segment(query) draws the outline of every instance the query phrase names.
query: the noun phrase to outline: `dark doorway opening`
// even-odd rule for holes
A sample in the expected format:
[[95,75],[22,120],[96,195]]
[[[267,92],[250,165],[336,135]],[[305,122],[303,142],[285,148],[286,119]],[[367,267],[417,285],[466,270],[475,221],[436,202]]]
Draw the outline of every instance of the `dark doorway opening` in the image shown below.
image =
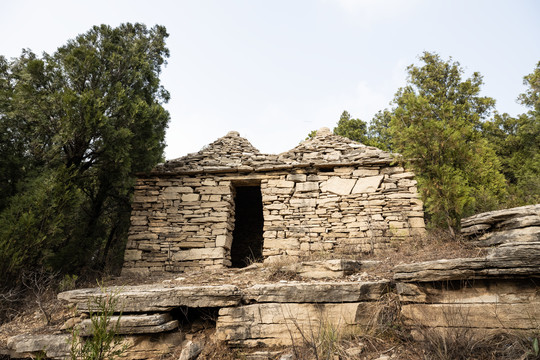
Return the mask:
[[232,267],[242,268],[248,265],[255,261],[259,261],[262,259],[263,237],[263,218],[262,199],[260,186],[237,186],[235,200],[235,224],[231,252],[231,257]]

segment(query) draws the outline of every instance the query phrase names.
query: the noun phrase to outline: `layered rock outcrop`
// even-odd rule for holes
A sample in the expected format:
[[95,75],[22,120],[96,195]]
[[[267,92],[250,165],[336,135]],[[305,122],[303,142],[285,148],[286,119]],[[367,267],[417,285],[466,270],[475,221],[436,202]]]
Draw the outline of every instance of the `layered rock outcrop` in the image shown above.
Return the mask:
[[509,242],[529,242],[540,241],[540,204],[537,204],[489,212],[478,214],[461,220],[461,234],[474,241],[480,246],[495,246]]
[[440,330],[444,333],[471,331],[474,336],[482,336],[492,333],[519,331],[537,331],[540,317],[540,242],[515,242],[504,244],[491,250],[488,256],[480,258],[467,258],[433,261],[395,266],[394,278],[397,282],[396,286],[402,305],[402,312],[407,324],[421,336],[426,328]]
[[[127,340],[131,345],[127,354],[128,359],[149,358],[159,358],[160,354],[170,352],[184,340],[181,317],[196,308],[217,309],[215,323],[215,337],[232,347],[242,348],[284,346],[300,341],[304,336],[326,330],[330,327],[341,332],[358,332],[373,321],[376,305],[382,296],[393,290],[392,284],[386,280],[366,282],[330,282],[326,281],[260,284],[243,288],[232,285],[198,286],[185,286],[166,284],[148,286],[110,287],[104,290],[96,288],[69,291],[59,294],[59,298],[77,306],[78,313],[85,313],[93,309],[97,298],[113,296],[118,300],[118,307],[123,313],[118,323],[117,333],[128,335]],[[89,318],[78,322],[70,322],[70,326],[75,326],[80,336],[91,336],[92,328]],[[15,337],[11,341],[14,352],[21,351],[31,352],[24,339]],[[148,334],[158,334],[161,340],[154,338],[155,347],[145,354],[144,345],[149,341]],[[51,352],[48,356],[55,358],[63,358],[65,354]],[[37,336],[33,342],[38,345],[44,340]],[[119,318],[115,314],[110,323],[115,325]]]

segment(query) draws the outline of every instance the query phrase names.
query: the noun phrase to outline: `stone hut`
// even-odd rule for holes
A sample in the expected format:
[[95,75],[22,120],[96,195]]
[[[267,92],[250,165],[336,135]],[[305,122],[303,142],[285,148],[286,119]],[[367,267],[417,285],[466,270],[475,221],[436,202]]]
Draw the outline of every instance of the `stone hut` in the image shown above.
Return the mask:
[[232,131],[195,153],[156,166],[151,172],[141,175],[136,184],[129,235],[124,261],[123,274],[151,274],[165,271],[178,272],[194,269],[246,266],[250,261],[288,256],[298,257],[318,252],[353,253],[376,251],[392,242],[423,233],[425,228],[421,201],[418,195],[413,173],[406,171],[396,163],[395,155],[332,134],[329,129],[323,128],[311,139],[305,141],[290,151],[277,155],[262,154],[236,132]]

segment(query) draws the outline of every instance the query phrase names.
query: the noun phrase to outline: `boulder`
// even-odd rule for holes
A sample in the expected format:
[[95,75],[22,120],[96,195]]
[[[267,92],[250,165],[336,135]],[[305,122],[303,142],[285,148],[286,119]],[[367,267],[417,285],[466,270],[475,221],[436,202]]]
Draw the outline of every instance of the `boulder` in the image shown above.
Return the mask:
[[196,359],[203,349],[200,345],[191,341],[187,341],[182,350],[180,355],[179,360],[192,360]]

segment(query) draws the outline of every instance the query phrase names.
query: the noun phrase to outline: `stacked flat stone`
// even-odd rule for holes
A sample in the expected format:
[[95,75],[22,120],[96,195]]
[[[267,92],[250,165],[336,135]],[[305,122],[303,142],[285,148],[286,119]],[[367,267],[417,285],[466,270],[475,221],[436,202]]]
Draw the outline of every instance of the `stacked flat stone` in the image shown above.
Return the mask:
[[278,159],[289,164],[304,164],[317,165],[325,167],[336,165],[351,165],[361,163],[364,165],[377,164],[390,164],[396,161],[394,156],[375,147],[366,146],[362,144],[349,139],[331,133],[329,129],[323,128],[317,132],[313,138],[305,141],[293,149],[289,151],[279,155]]
[[124,273],[148,274],[163,271],[180,272],[195,268],[217,268],[231,266],[231,250],[235,217],[235,187],[246,185],[260,185],[264,220],[263,257],[298,256],[320,251],[348,253],[374,251],[387,246],[392,241],[422,234],[424,230],[422,203],[418,196],[414,174],[395,164],[395,155],[332,134],[326,128],[288,152],[278,155],[263,155],[236,132],[230,132],[197,153],[166,162],[138,179],[132,208],[131,226],[124,261]]
[[522,236],[514,235],[512,241],[490,249],[488,255],[484,257],[449,259],[436,260],[410,264],[402,264],[394,267],[394,278],[401,305],[404,324],[411,327],[413,336],[421,338],[427,328],[451,333],[457,329],[472,336],[479,338],[500,333],[517,332],[533,332],[537,330],[540,316],[540,288],[537,283],[540,276],[540,242],[521,242]]
[[261,154],[249,141],[241,137],[237,131],[231,131],[225,136],[206,146],[197,153],[193,153],[177,159],[171,160],[157,166],[152,172],[155,174],[188,174],[193,173],[195,174],[204,172],[209,173],[239,171],[246,172],[250,172],[262,167],[286,165],[277,159],[277,155]]
[[478,246],[497,246],[505,243],[518,241],[523,242],[536,242],[540,241],[540,204],[537,204],[500,210],[478,214],[461,220],[461,232],[463,236],[477,242]]

